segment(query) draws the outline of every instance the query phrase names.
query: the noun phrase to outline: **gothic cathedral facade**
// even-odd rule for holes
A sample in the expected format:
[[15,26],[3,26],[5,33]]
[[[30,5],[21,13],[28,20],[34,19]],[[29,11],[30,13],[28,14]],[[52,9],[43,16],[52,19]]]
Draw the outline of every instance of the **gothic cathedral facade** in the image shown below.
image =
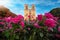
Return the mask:
[[24,9],[24,20],[28,21],[29,20],[36,20],[36,15],[35,6],[36,5],[32,4],[32,8],[30,9],[29,9],[27,4],[25,4]]

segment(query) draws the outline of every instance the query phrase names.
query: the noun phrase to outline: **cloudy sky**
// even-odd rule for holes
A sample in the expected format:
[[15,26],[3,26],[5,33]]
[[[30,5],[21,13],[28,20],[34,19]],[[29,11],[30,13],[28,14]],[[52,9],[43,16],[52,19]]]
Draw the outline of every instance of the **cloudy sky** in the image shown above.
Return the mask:
[[35,3],[36,11],[37,16],[39,14],[43,14],[50,11],[51,10],[55,8],[60,7],[59,3],[60,5],[60,0],[0,0],[0,5],[2,5],[8,8],[14,13],[18,15],[19,14],[24,15],[24,4],[28,4],[29,5],[29,9],[33,3],[34,5]]

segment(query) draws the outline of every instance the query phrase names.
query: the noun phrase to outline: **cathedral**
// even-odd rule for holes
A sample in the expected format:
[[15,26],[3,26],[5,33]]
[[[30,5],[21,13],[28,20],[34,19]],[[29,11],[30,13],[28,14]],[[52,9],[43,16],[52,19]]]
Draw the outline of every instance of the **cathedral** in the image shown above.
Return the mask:
[[32,4],[32,8],[28,8],[28,6],[29,5],[25,4],[24,9],[24,20],[28,21],[29,20],[36,20],[36,15],[35,10],[35,6],[36,5]]

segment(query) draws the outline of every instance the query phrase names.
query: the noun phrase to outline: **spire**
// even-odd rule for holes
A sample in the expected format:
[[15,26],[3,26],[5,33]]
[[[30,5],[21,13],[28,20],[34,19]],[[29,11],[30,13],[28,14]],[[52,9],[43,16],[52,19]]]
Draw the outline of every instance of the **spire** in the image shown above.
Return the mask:
[[28,9],[28,5],[26,3],[25,6],[24,6],[26,10]]
[[35,6],[36,5],[32,4],[32,10],[35,10]]
[[29,14],[28,5],[26,3],[24,6],[24,20],[29,20],[28,16]]

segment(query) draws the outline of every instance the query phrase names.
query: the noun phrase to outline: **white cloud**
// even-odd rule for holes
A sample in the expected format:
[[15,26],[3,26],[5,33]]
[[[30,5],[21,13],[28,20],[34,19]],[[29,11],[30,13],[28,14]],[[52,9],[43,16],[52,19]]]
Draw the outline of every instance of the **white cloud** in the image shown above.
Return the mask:
[[13,6],[12,2],[10,1],[12,0],[0,0],[0,7],[1,5],[6,7],[9,8]]
[[10,0],[0,0],[0,5],[5,5],[10,3]]

